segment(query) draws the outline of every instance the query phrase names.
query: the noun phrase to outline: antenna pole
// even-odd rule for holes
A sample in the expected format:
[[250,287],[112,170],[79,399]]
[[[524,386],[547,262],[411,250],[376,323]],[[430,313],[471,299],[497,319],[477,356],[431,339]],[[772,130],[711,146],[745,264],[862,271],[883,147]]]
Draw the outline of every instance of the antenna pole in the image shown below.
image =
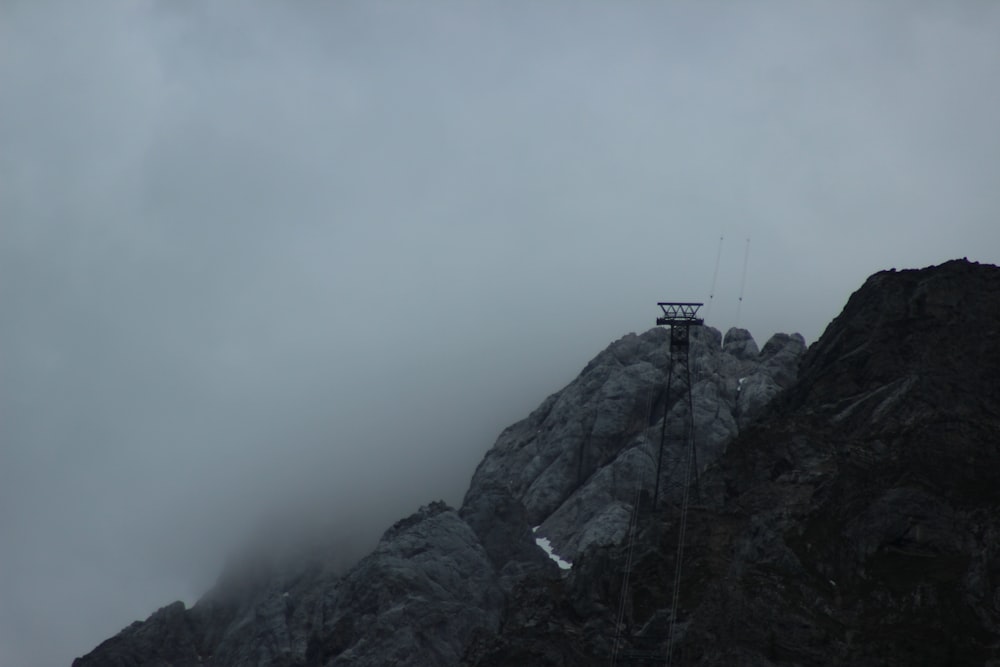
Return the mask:
[[719,268],[724,237],[720,235],[719,240],[717,254],[710,291],[708,303],[706,310],[705,319],[707,320],[710,314],[717,282],[717,277]]
[[742,274],[740,292],[738,302],[736,317],[736,326],[739,326],[741,308],[744,294],[746,280],[750,241],[749,236],[746,241],[744,260]]

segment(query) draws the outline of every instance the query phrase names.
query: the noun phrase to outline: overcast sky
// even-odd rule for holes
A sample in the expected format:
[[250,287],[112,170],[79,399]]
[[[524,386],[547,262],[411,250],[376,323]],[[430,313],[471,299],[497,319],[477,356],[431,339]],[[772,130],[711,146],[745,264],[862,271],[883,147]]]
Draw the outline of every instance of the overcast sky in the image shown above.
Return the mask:
[[[800,332],[812,343],[868,275],[883,268],[921,267],[956,257],[1000,262],[1000,3],[923,2],[221,2],[1,0],[0,5],[0,666],[63,667],[127,624],[178,598],[191,604],[212,584],[228,554],[293,513],[327,523],[347,558],[358,555],[394,520],[439,497],[457,505],[476,464],[501,430],[571,380],[592,356],[621,335],[653,326],[657,300],[709,300],[720,236],[725,236],[709,325],[748,327],[761,345],[774,331]],[[742,307],[737,308],[747,237],[751,239]]]

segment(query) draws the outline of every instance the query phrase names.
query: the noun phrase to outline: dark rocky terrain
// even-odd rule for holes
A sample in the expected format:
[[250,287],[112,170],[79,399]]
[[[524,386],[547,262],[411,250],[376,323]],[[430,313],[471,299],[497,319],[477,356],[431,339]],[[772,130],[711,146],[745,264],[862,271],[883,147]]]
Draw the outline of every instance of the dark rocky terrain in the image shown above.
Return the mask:
[[[227,571],[214,589],[189,610],[177,602],[132,625],[73,663],[75,667],[187,666],[554,665],[664,664],[669,628],[674,628],[673,665],[1000,665],[1000,267],[955,261],[927,269],[883,272],[871,276],[808,352],[800,336],[776,335],[760,350],[744,330],[693,329],[691,350],[698,475],[686,528],[676,609],[673,604],[683,477],[678,476],[679,444],[669,451],[662,481],[666,497],[654,512],[649,502],[661,421],[678,415],[663,391],[669,355],[665,330],[625,336],[596,357],[573,382],[503,433],[478,468],[460,509],[434,502],[388,529],[375,551],[344,573],[321,555],[293,569],[251,559]],[[562,570],[535,543],[543,535],[572,569]]]

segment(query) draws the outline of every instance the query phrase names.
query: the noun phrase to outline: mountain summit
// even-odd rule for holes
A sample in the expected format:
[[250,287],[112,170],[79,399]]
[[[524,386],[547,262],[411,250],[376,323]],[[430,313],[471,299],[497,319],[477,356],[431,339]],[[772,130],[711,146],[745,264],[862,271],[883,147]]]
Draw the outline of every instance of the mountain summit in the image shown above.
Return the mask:
[[669,647],[674,664],[809,665],[1000,665],[1000,267],[955,261],[924,269],[880,272],[867,280],[808,351],[800,335],[777,334],[760,349],[747,331],[698,328],[691,331],[692,396],[698,476],[680,547],[680,446],[668,444],[661,481],[665,496],[655,509],[648,502],[663,424],[680,408],[667,399],[668,333],[660,329],[622,337],[593,359],[573,382],[502,433],[477,469],[460,509],[433,502],[388,529],[374,551],[345,573],[321,558],[291,570],[260,563],[224,574],[218,585],[189,610],[177,602],[132,625],[73,663],[74,667],[243,666],[305,667],[399,665],[553,665],[662,664]]

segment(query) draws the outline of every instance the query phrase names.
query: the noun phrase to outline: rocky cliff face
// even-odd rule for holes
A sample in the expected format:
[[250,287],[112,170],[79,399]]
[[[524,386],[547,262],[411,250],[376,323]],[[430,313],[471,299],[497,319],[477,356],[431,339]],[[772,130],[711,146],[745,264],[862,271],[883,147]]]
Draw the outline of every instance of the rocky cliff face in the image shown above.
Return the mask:
[[[123,667],[137,665],[272,665],[279,666],[336,664],[356,666],[409,665],[456,665],[475,636],[499,630],[504,596],[490,556],[471,526],[454,510],[441,503],[433,503],[388,529],[374,552],[362,560],[343,577],[329,571],[323,562],[311,563],[294,572],[277,572],[264,563],[250,563],[227,575],[218,586],[188,611],[180,602],[161,609],[144,622],[135,623],[85,657],[74,661],[74,666]],[[533,549],[534,562],[544,564],[544,558]]]
[[[470,487],[470,495],[486,485],[502,487],[523,504],[529,521],[552,542],[557,553],[571,561],[592,544],[610,545],[620,542],[628,525],[637,488],[652,491],[664,416],[673,421],[682,405],[666,405],[665,390],[670,359],[668,330],[654,329],[639,336],[633,334],[620,339],[592,360],[574,382],[549,398],[526,419],[506,429],[478,467]],[[732,328],[723,341],[716,330],[701,326],[691,331],[690,367],[698,464],[705,468],[717,460],[743,424],[749,423],[779,391],[793,383],[805,345],[801,336],[775,335],[760,353],[748,331]],[[663,488],[680,490],[679,466],[665,465]],[[670,463],[681,459],[681,443],[669,441],[665,459]]]
[[[612,655],[635,658],[639,649],[662,661],[672,627],[675,664],[1000,665],[1000,269],[959,261],[918,271],[882,272],[871,277],[808,353],[800,336],[776,335],[759,350],[746,331],[692,330],[691,360],[700,494],[689,513],[683,558],[678,557],[678,444],[668,454],[662,482],[670,491],[658,510],[632,511],[652,485],[661,421],[677,415],[664,390],[669,352],[665,330],[625,336],[596,357],[575,381],[503,433],[477,470],[460,510],[433,503],[389,529],[374,552],[340,576],[322,559],[288,570],[252,562],[233,569],[191,610],[177,602],[134,624],[75,662],[73,666],[193,665],[608,665]],[[535,543],[542,536],[573,568],[561,570]]]
[[1000,268],[957,261],[919,271],[883,272],[870,277],[804,358],[798,383],[774,405],[768,419],[747,430],[711,474],[725,498],[722,510],[705,518],[733,525],[725,534],[733,556],[681,611],[688,630],[683,647],[692,661],[725,661],[750,649],[717,643],[727,636],[737,645],[750,639],[755,659],[803,664],[902,665],[929,664],[1000,664],[1000,341]]

